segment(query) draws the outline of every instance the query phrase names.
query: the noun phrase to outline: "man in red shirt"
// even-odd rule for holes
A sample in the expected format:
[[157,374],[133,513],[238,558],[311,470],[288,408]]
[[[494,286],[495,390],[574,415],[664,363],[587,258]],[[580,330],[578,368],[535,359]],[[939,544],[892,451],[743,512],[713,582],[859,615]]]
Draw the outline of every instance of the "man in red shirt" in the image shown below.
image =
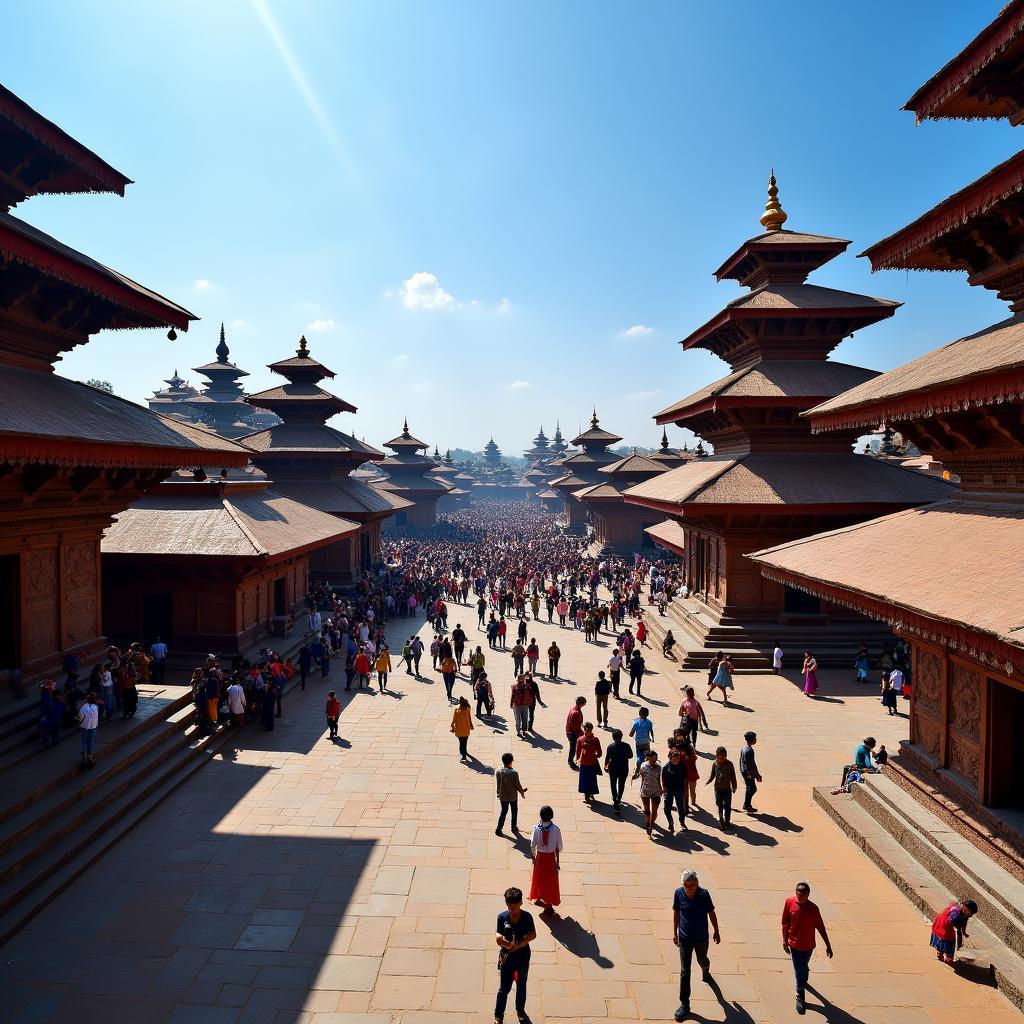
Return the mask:
[[795,886],[795,895],[785,899],[782,915],[782,938],[784,951],[792,957],[796,986],[796,1012],[801,1015],[805,1013],[804,995],[809,975],[809,964],[815,945],[815,932],[819,932],[823,938],[827,957],[832,959],[833,951],[818,906],[809,900],[810,888],[808,882],[802,881]]
[[583,733],[583,714],[582,709],[586,702],[586,697],[576,697],[575,705],[568,714],[565,727],[568,744],[568,764],[574,770],[578,771],[578,766],[575,760],[576,741]]

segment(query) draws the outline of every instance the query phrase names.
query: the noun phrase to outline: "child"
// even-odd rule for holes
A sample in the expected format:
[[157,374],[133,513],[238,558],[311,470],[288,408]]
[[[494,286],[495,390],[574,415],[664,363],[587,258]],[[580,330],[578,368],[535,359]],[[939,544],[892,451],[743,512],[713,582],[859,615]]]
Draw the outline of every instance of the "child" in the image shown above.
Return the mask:
[[738,788],[736,771],[733,763],[727,759],[727,749],[723,746],[719,746],[716,750],[715,760],[712,766],[705,784],[714,783],[714,791],[720,826],[723,830],[730,827],[731,809],[732,796]]
[[338,734],[338,723],[340,715],[340,704],[336,698],[336,694],[334,690],[329,690],[327,696],[327,701],[325,709],[329,731],[329,738],[336,738]]
[[880,767],[886,765],[888,760],[888,756],[884,743],[875,754],[874,758],[876,765]]
[[979,911],[974,900],[954,901],[934,919],[931,931],[930,944],[936,951],[937,959],[948,965],[953,966],[955,952],[963,947],[963,939],[968,936],[966,929],[968,920]]

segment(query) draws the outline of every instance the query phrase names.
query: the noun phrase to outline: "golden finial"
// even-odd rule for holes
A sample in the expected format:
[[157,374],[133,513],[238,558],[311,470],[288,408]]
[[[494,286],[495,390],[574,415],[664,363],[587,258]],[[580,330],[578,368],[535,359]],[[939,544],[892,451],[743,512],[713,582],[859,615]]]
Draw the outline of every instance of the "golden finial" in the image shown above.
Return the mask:
[[774,232],[780,230],[788,218],[778,199],[778,189],[773,168],[769,178],[768,193],[768,200],[765,205],[765,210],[761,217],[760,222],[768,232]]
[[307,340],[303,334],[300,338],[299,347],[296,354],[301,358],[306,358],[308,355]]
[[597,428],[599,424],[595,405],[593,412],[591,422],[591,428]]
[[410,437],[410,433],[408,424],[406,416],[403,421],[403,432],[402,437],[406,438]]

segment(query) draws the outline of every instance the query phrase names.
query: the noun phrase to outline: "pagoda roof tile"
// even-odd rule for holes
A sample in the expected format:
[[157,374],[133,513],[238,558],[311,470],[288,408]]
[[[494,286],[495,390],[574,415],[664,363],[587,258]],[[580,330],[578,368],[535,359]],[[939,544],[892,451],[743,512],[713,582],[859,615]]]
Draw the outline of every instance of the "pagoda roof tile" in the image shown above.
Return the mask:
[[0,256],[25,263],[41,273],[99,296],[114,305],[117,309],[103,326],[113,329],[137,327],[172,326],[187,331],[189,323],[199,318],[175,303],[8,213],[0,212]]
[[657,544],[679,554],[685,554],[686,549],[685,540],[685,530],[680,524],[673,520],[667,520],[645,528],[644,532],[650,536]]
[[257,453],[271,453],[327,455],[332,453],[361,455],[364,460],[369,459],[377,460],[383,458],[383,453],[350,435],[324,424],[291,424],[282,422],[272,427],[246,435],[237,439],[239,443]]
[[683,413],[713,400],[733,398],[747,400],[797,398],[813,400],[836,395],[878,376],[878,371],[830,360],[805,360],[769,359],[728,375],[706,386],[655,415],[655,421],[659,423],[674,422]]
[[150,493],[119,514],[100,544],[103,555],[158,555],[257,558],[277,556],[322,545],[352,534],[359,528],[358,524],[318,510],[271,491],[261,489],[234,494],[209,492],[194,495]]
[[125,189],[132,181],[9,90],[0,85],[0,148],[9,148],[45,150],[49,159],[31,161],[34,171],[45,163],[50,169],[44,177],[29,184],[25,182],[6,184],[6,202],[15,203],[35,194],[100,193],[115,193],[123,197]]
[[[1015,78],[1008,74],[1004,87],[1006,93],[1001,96],[998,89],[971,88],[984,70],[1019,46],[1024,35],[1024,2],[1012,0],[970,42],[915,92],[902,109],[914,112],[918,123],[927,118],[958,118],[971,119],[1007,117],[1017,112],[1017,98],[1014,94]],[[1012,102],[1005,102],[1012,95]]]
[[768,283],[734,299],[727,305],[727,309],[736,310],[792,311],[803,310],[833,310],[838,311],[880,308],[896,310],[902,303],[891,300],[809,284]]
[[1021,150],[996,166],[974,181],[942,201],[909,224],[871,246],[859,255],[869,258],[873,271],[884,269],[914,269],[954,271],[963,269],[963,265],[948,253],[936,251],[929,246],[945,236],[969,227],[969,222],[983,216],[1003,202],[1024,190],[1024,150]]
[[815,453],[746,454],[738,456],[712,456],[692,462],[633,486],[626,492],[630,499],[675,505],[861,505],[897,505],[922,504],[948,497],[953,486],[937,478],[868,456],[835,452]]
[[247,401],[254,406],[264,402],[274,402],[282,406],[286,403],[330,405],[340,411],[357,412],[357,407],[312,383],[288,383],[264,391],[247,396]]
[[[160,415],[110,393],[49,373],[0,364],[0,392],[5,396],[0,406],[0,448],[13,460],[20,461],[22,447],[28,452],[42,441],[103,446],[106,450],[102,457],[82,459],[85,464],[140,466],[244,465],[248,458],[243,448],[217,434],[173,417]],[[52,461],[77,463],[74,447],[68,449],[65,456]],[[42,447],[38,453],[41,460],[51,461]]]
[[835,429],[858,426],[876,427],[882,421],[929,417],[944,408],[960,407],[964,403],[993,404],[1015,396],[1017,401],[1024,385],[1024,314],[1018,314],[971,335],[958,339],[853,388],[805,412],[816,429]]
[[887,609],[889,621],[908,623],[908,613],[988,635],[1015,649],[1018,662],[1024,660],[1024,627],[1021,622],[1021,609],[1024,604],[1024,506],[976,501],[958,497],[759,551],[750,556],[770,578],[794,582],[816,593],[838,591],[843,602],[879,617],[880,609]]
[[650,457],[640,455],[635,452],[614,463],[600,468],[599,472],[613,476],[648,475],[665,472],[665,466],[655,461]]
[[272,484],[276,490],[301,503],[337,515],[357,515],[389,513],[412,507],[413,503],[389,491],[379,490],[376,485],[351,476],[339,479],[311,481],[276,481]]

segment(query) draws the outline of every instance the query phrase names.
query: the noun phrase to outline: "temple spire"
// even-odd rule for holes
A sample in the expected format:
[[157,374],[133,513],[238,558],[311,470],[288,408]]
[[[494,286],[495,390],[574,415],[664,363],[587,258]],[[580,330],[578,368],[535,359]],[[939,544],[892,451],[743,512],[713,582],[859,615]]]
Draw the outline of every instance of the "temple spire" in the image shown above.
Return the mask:
[[220,328],[219,342],[216,349],[217,361],[220,363],[228,363],[229,350],[226,343],[224,322],[222,322]]
[[309,356],[307,340],[303,334],[300,338],[299,347],[296,351],[299,358],[308,358]]
[[778,199],[778,188],[773,168],[769,178],[768,189],[768,199],[766,203],[764,212],[760,218],[760,222],[767,232],[775,232],[781,230],[782,226],[788,218]]
[[406,415],[403,421],[403,438],[407,438],[411,437]]
[[667,428],[663,427],[663,434],[660,447],[663,450],[667,451],[669,446],[667,436]]
[[597,428],[599,424],[598,417],[596,411],[596,406],[594,406],[593,411],[591,422],[591,428]]

